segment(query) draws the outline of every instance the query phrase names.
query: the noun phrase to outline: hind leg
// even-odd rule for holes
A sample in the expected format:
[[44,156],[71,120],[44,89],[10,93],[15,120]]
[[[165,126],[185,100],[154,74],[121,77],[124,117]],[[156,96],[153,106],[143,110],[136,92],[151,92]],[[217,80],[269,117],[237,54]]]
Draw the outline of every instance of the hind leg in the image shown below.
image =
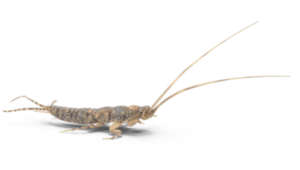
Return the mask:
[[80,130],[83,130],[88,128],[92,129],[100,127],[104,125],[104,123],[100,123],[96,124],[93,124],[85,126],[81,126],[80,128],[68,129],[61,130],[57,133],[73,132]]
[[121,130],[117,129],[122,125],[122,122],[115,122],[115,123],[111,125],[109,129],[111,133],[112,131],[112,133],[116,135],[110,138],[102,138],[106,140],[109,139],[113,139],[121,135],[122,131],[121,133]]

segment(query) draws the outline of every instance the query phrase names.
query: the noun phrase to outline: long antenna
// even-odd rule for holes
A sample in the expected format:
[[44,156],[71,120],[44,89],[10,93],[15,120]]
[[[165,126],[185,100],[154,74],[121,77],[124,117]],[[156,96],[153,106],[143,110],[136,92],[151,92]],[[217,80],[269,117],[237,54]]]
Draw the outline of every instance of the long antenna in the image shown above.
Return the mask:
[[181,90],[171,95],[164,100],[160,103],[154,108],[154,112],[164,103],[175,96],[185,91],[196,88],[202,86],[215,83],[220,82],[231,80],[242,79],[251,78],[255,78],[272,77],[290,77],[288,76],[282,76],[278,75],[280,76],[251,76],[241,77],[231,78],[218,80],[204,83],[192,86]]
[[166,93],[176,82],[187,70],[195,64],[201,59],[216,48],[225,42],[239,33],[250,27],[258,22],[259,21],[257,21],[252,24],[237,32],[220,43],[207,52],[199,58],[189,66],[174,80],[169,86],[160,96],[151,107],[150,110],[150,112],[161,99]]

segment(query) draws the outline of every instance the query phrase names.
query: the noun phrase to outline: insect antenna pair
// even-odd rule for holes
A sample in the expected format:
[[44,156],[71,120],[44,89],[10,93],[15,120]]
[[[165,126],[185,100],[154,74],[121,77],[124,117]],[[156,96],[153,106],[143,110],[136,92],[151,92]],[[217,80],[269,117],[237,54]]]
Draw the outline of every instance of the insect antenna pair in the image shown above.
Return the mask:
[[215,46],[203,55],[200,57],[190,65],[173,81],[168,87],[159,97],[154,103],[151,107],[150,110],[154,114],[159,107],[167,101],[177,95],[185,91],[196,88],[202,86],[215,83],[220,82],[231,80],[243,79],[254,78],[276,77],[288,77],[290,76],[280,75],[275,75],[257,76],[251,76],[239,77],[224,79],[208,82],[200,84],[186,88],[176,92],[168,97],[160,103],[158,105],[158,103],[167,92],[176,82],[184,73],[201,59],[216,48],[222,44],[236,35],[250,27],[255,24],[259,22],[257,21],[252,24],[248,26],[237,32],[231,36],[224,40],[222,42]]

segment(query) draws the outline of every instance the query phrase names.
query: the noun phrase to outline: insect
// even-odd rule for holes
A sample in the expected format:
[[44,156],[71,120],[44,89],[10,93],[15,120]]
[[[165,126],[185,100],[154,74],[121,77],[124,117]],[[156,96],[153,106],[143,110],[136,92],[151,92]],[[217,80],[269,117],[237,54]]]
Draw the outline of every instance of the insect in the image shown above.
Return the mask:
[[24,97],[42,108],[24,108],[12,110],[6,110],[3,112],[10,112],[28,110],[33,110],[39,112],[49,113],[59,119],[68,122],[80,124],[84,124],[84,126],[77,128],[65,130],[60,132],[76,131],[77,130],[91,128],[97,128],[102,126],[108,123],[113,123],[109,128],[110,132],[114,134],[114,137],[104,138],[105,139],[113,139],[120,136],[122,132],[118,129],[123,123],[127,123],[127,126],[133,126],[138,123],[143,124],[141,120],[146,120],[152,117],[154,117],[157,115],[154,115],[160,106],[170,99],[179,94],[188,90],[196,88],[202,86],[215,83],[224,81],[242,79],[251,78],[274,77],[290,77],[288,76],[282,76],[278,75],[274,76],[256,76],[238,77],[218,80],[204,83],[192,86],[181,90],[171,95],[164,100],[162,102],[158,103],[165,94],[184,73],[191,67],[201,59],[213,50],[231,38],[258,22],[252,24],[237,32],[214,47],[199,58],[195,61],[182,72],[169,86],[159,97],[152,106],[140,106],[136,105],[128,106],[104,107],[100,108],[72,108],[57,106],[53,104],[57,101],[56,100],[52,102],[50,106],[45,106],[25,96],[21,96],[14,99],[11,102],[19,98]]

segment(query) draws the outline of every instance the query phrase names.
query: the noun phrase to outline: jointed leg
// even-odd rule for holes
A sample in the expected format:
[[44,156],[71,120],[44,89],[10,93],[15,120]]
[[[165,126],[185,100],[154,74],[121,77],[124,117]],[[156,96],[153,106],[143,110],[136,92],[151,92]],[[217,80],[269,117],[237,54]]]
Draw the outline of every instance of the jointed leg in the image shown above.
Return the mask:
[[38,114],[50,114],[50,112],[44,111],[32,111]]
[[122,131],[117,129],[122,125],[122,122],[115,122],[115,123],[111,125],[109,129],[111,133],[112,131],[113,134],[117,134],[116,135],[110,138],[102,138],[105,139],[113,139],[121,135],[122,132],[120,132]]
[[130,120],[127,122],[127,126],[134,126],[136,123],[145,124],[139,120],[139,117],[138,119],[134,119]]
[[104,123],[100,123],[96,124],[93,124],[85,126],[81,126],[80,128],[68,129],[61,130],[57,133],[73,132],[80,130],[83,130],[88,128],[92,129],[100,127],[104,125]]
[[[137,123],[141,124],[145,124],[139,120],[141,118],[135,118],[137,119],[132,119],[127,122],[127,126],[131,127],[132,126],[133,126]],[[151,116],[154,117],[158,117],[155,115]]]

